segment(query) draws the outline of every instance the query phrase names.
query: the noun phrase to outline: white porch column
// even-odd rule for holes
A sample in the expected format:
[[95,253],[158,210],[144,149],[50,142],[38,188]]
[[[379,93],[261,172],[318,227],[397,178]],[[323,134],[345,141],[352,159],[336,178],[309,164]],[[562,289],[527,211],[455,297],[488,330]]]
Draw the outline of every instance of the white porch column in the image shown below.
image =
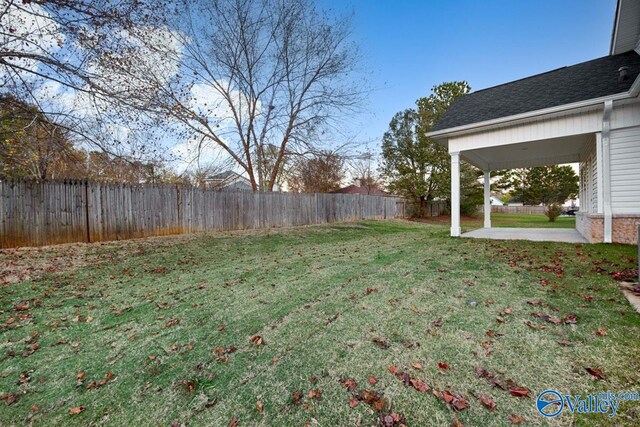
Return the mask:
[[[603,154],[602,135],[600,131],[595,134],[596,140],[596,181],[597,209],[595,213],[604,214],[604,200],[603,196],[604,192],[604,171]],[[586,173],[590,175],[592,173],[589,169]],[[581,205],[583,204],[581,199]]]
[[491,210],[490,187],[490,170],[486,170],[484,173],[484,228],[491,228]]
[[460,222],[460,161],[459,152],[450,152],[451,160],[451,237],[459,237],[461,233]]
[[613,105],[611,100],[604,102],[603,125],[600,140],[601,146],[602,156],[602,196],[604,216],[604,243],[612,243],[612,220],[611,197],[610,153],[610,124],[611,114]]

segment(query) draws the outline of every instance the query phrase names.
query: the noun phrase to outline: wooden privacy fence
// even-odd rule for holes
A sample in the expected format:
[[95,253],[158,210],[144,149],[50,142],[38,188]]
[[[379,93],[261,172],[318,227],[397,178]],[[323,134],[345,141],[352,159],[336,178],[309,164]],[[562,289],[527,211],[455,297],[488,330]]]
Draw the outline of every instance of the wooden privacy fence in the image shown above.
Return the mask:
[[544,214],[546,210],[546,206],[505,206],[491,205],[491,213],[499,213],[522,214]]
[[111,184],[77,181],[54,182],[0,181],[0,248],[43,245],[76,242],[91,242],[126,239],[138,237],[186,233],[204,230],[231,230],[294,226],[371,218],[379,219],[396,217],[396,198],[367,195],[333,194],[257,193],[242,191],[205,190],[186,186],[166,185],[133,185]]

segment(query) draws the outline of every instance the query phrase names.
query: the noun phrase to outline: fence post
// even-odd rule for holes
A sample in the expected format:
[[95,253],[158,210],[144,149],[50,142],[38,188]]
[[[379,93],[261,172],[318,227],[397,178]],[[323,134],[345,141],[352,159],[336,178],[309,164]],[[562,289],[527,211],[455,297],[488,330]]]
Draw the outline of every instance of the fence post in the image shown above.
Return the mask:
[[89,208],[89,180],[85,180],[84,185],[85,183],[85,209],[86,231],[86,239],[87,243],[91,243],[90,219]]

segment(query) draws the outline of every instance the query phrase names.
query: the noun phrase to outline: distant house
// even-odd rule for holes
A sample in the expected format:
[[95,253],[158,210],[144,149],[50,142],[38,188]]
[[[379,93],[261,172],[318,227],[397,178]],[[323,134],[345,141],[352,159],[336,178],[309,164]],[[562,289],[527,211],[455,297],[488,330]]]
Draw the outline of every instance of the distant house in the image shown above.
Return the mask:
[[359,194],[364,195],[385,196],[390,195],[376,186],[366,186],[368,185],[360,186],[352,184],[330,192],[332,194]]
[[490,204],[496,206],[503,206],[504,204],[500,199],[494,196],[490,196]]
[[207,177],[203,181],[206,188],[229,189],[251,191],[252,187],[249,179],[233,171],[226,171],[221,173]]
[[464,160],[484,170],[485,200],[484,228],[491,228],[490,213],[490,173],[497,170],[580,162],[580,209],[576,221],[576,229],[590,242],[609,242],[632,243],[637,239],[637,226],[640,222],[640,86],[640,0],[618,0],[609,55],[471,93],[457,99],[427,134],[447,147],[451,158],[451,236],[460,236],[460,159]]

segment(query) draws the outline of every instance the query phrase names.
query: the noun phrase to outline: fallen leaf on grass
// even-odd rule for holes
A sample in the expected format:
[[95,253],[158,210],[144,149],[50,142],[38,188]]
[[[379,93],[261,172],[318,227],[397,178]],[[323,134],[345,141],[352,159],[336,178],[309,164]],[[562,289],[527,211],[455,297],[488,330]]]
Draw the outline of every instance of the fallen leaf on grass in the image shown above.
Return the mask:
[[100,386],[105,385],[108,381],[112,379],[114,374],[110,371],[108,371],[105,375],[100,381],[99,384]]
[[239,422],[238,418],[234,417],[230,420],[229,427],[235,427],[237,426]]
[[0,395],[0,400],[5,400],[6,406],[11,405],[19,400],[19,395],[14,393],[2,393],[4,394]]
[[295,390],[292,395],[291,402],[291,404],[298,405],[300,405],[300,401],[302,398],[302,394],[299,390]]
[[15,310],[18,311],[25,311],[29,310],[30,305],[29,301],[21,301],[15,305]]
[[429,390],[429,386],[425,383],[422,381],[418,379],[409,379],[410,383],[414,389],[421,392],[425,392]]
[[85,407],[83,406],[80,406],[72,408],[69,412],[70,415],[75,415],[79,414],[85,410]]
[[356,388],[357,384],[355,380],[356,379],[350,378],[346,379],[341,379],[341,382],[344,387],[351,391],[354,391]]
[[396,413],[392,413],[387,415],[379,414],[379,421],[381,426],[385,427],[404,426],[405,422],[402,415]]
[[193,381],[187,380],[183,380],[181,383],[186,390],[192,395],[195,393],[195,384]]
[[179,323],[181,321],[177,318],[174,318],[165,323],[162,327],[162,329],[166,329],[175,325]]
[[519,415],[517,415],[513,413],[512,413],[508,416],[508,420],[513,424],[520,424],[524,422],[525,422],[525,418]]
[[264,345],[266,344],[262,337],[258,335],[255,335],[251,337],[251,342],[258,346],[260,345]]
[[599,380],[604,379],[605,379],[605,377],[602,371],[603,370],[586,367],[585,370],[597,379]]
[[511,386],[513,387],[509,387],[509,391],[512,396],[519,397],[523,397],[530,398],[530,390],[529,390],[525,388],[516,386]]
[[387,342],[383,339],[379,337],[374,337],[372,340],[373,342],[381,348],[384,349],[388,349],[389,346]]
[[601,336],[606,336],[608,335],[605,329],[601,328],[599,328],[594,332],[591,334]]
[[524,323],[530,328],[534,330],[542,330],[546,329],[546,325],[541,324],[539,325],[535,325],[529,320],[525,320]]
[[577,314],[573,313],[564,317],[562,320],[565,324],[577,324]]
[[418,362],[413,362],[412,365],[413,368],[417,370],[421,370],[423,369],[422,365]]
[[372,375],[368,379],[369,384],[371,385],[375,385],[377,382],[377,381],[376,377]]
[[573,344],[570,341],[566,340],[559,340],[558,343],[559,345],[566,346],[570,346]]
[[359,400],[354,397],[351,397],[350,401],[349,399],[349,407],[354,408],[358,406],[359,404]]
[[443,362],[439,362],[438,365],[439,368],[443,370],[447,370],[449,367],[449,365],[447,363]]
[[311,399],[320,399],[322,394],[322,390],[320,389],[313,390],[313,389],[309,391],[308,398]]
[[442,325],[442,319],[440,318],[438,319],[431,324],[435,327],[441,327]]
[[464,425],[459,421],[457,417],[456,416],[450,425],[450,427],[464,427]]
[[374,391],[368,390],[362,390],[357,398],[361,401],[363,401],[369,405],[375,410],[379,412],[386,408],[390,408],[389,407],[387,400],[383,398],[380,394]]
[[467,401],[461,395],[453,393],[445,389],[441,394],[441,398],[446,404],[451,406],[454,410],[461,411],[467,409],[469,405]]
[[395,375],[396,374],[398,373],[398,368],[396,366],[392,365],[391,364],[388,368],[391,373]]
[[258,400],[257,402],[256,400],[256,408],[258,411],[259,412],[263,412],[264,407],[262,403]]
[[496,405],[495,401],[490,397],[487,395],[483,394],[479,396],[479,399],[483,405],[487,407],[491,412],[495,409]]
[[531,315],[540,319],[541,320],[554,324],[560,324],[561,320],[553,316],[537,312],[532,312]]

